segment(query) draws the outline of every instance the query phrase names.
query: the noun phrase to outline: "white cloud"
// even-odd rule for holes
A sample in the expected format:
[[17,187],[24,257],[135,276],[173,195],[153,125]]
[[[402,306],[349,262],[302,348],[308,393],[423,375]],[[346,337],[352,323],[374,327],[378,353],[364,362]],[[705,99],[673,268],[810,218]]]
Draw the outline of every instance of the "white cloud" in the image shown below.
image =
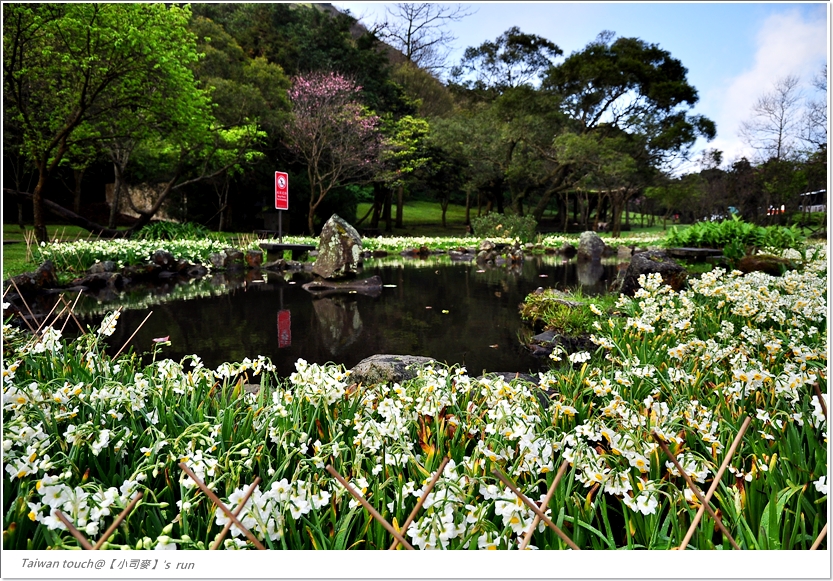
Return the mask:
[[763,23],[757,34],[757,48],[752,67],[730,80],[721,87],[712,91],[708,96],[716,110],[713,119],[717,123],[718,137],[706,147],[721,149],[724,153],[724,161],[729,162],[744,155],[751,156],[751,152],[738,135],[741,122],[749,118],[752,106],[758,97],[771,90],[778,79],[788,75],[797,75],[807,87],[826,61],[827,47],[827,27],[826,18],[805,20],[797,10],[771,15]]

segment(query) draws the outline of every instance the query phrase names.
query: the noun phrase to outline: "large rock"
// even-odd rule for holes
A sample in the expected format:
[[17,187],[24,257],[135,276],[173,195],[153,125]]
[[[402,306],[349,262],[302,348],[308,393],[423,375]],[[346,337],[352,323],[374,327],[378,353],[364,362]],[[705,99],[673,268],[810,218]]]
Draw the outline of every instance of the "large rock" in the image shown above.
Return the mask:
[[38,267],[36,271],[24,273],[11,278],[4,284],[4,288],[16,285],[21,294],[31,294],[36,293],[44,289],[51,289],[58,285],[54,265],[51,260],[47,260]]
[[393,383],[398,383],[418,376],[416,367],[438,362],[432,358],[419,356],[379,354],[367,358],[359,362],[351,371],[351,380],[362,384]]
[[336,279],[355,275],[361,262],[362,243],[358,232],[348,223],[335,214],[324,224],[319,241],[319,253],[312,270],[314,274],[326,279]]
[[578,260],[583,261],[599,261],[604,253],[606,246],[603,240],[594,231],[586,231],[581,234],[577,254]]
[[634,254],[623,279],[620,292],[632,297],[640,287],[639,276],[643,274],[657,273],[661,274],[664,283],[671,287],[674,291],[679,291],[683,286],[687,277],[687,271],[663,252],[658,250],[649,250],[645,252]]

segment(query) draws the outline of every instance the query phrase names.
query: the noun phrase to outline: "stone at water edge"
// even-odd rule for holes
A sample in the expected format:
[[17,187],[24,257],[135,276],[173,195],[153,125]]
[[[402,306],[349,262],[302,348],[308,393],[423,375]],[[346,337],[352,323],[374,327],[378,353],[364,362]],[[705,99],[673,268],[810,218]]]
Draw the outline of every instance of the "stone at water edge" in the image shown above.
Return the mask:
[[796,265],[789,259],[767,254],[760,254],[756,255],[747,255],[738,261],[736,268],[743,273],[758,272],[762,272],[774,276],[782,276],[784,272],[796,269]]
[[4,291],[11,285],[13,289],[12,280],[16,284],[21,294],[29,294],[36,293],[43,289],[50,289],[58,286],[54,264],[50,259],[41,264],[35,272],[28,272],[12,277],[4,283]]
[[333,279],[354,276],[357,272],[361,262],[362,243],[361,238],[353,226],[337,215],[333,215],[325,224],[320,235],[318,249],[319,253],[312,270],[313,273],[325,279]]
[[683,267],[667,256],[664,252],[656,250],[649,250],[645,252],[634,254],[623,278],[620,292],[631,297],[640,287],[638,280],[641,274],[659,273],[662,277],[663,281],[675,291],[679,291],[685,283],[688,273]]
[[617,258],[622,261],[629,261],[633,254],[633,248],[625,245],[620,245],[617,250]]
[[594,231],[586,231],[581,234],[577,252],[578,260],[582,261],[586,260],[599,261],[605,252],[606,246],[603,240]]
[[263,262],[263,252],[259,250],[247,250],[245,257],[246,264],[251,268],[260,268]]
[[417,376],[416,368],[408,369],[410,365],[419,366],[438,363],[433,359],[428,357],[404,355],[376,354],[361,361],[351,370],[350,381],[367,385],[381,383],[400,383],[408,379],[412,379]]

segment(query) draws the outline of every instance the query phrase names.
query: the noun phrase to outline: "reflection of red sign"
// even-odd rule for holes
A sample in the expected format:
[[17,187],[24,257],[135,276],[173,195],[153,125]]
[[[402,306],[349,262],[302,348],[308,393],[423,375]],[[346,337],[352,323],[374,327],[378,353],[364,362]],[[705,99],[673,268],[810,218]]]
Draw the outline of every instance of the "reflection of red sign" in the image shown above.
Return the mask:
[[275,208],[279,210],[288,210],[288,174],[284,172],[275,172]]
[[277,319],[278,329],[278,348],[290,347],[291,343],[291,318],[289,310],[279,310]]

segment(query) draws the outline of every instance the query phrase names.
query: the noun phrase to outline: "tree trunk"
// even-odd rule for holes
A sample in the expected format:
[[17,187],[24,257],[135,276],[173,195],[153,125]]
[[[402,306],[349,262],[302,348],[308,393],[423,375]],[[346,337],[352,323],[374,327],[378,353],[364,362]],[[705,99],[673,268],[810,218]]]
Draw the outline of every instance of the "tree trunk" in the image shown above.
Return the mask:
[[383,218],[386,222],[385,231],[389,233],[392,232],[392,218],[391,214],[392,198],[393,191],[387,188],[385,189],[386,193],[383,211]]
[[397,196],[396,219],[396,228],[403,228],[403,217],[404,195],[404,186],[400,185],[397,189]]
[[314,217],[315,207],[316,207],[313,203],[311,198],[309,211],[308,216],[308,231],[310,236],[315,236],[314,229]]
[[113,190],[113,197],[110,209],[110,213],[108,223],[108,228],[113,229],[116,225],[116,221],[119,211],[122,187],[122,183],[121,172],[118,164],[114,162],[115,180]]
[[378,182],[374,182],[373,185],[374,194],[373,213],[371,220],[371,228],[377,229],[379,225],[379,221],[383,211],[385,201],[386,189]]
[[[121,231],[117,230],[111,230],[103,226],[94,223],[55,203],[48,200],[42,200],[43,206],[49,209],[50,211],[71,223],[86,229],[92,233],[111,238],[128,236],[131,232],[128,230]],[[32,201],[34,200],[34,194],[10,189],[4,189],[3,192],[21,199]]]
[[464,224],[468,226],[471,222],[470,221],[470,191],[467,187],[466,192],[466,196],[465,217]]
[[446,214],[450,199],[445,197],[441,202],[442,213],[441,218],[442,227],[445,228],[447,227],[446,220]]
[[17,203],[18,215],[18,219],[17,217],[18,224],[21,230],[25,230],[24,215],[24,207],[22,203]]
[[83,176],[85,172],[85,167],[80,169],[74,169],[74,181],[73,204],[73,210],[76,214],[80,213],[81,201],[81,185]]
[[46,180],[46,173],[40,170],[38,181],[32,196],[33,210],[34,233],[38,242],[49,242],[47,230],[45,225],[43,208],[44,204],[43,194],[43,190]]

